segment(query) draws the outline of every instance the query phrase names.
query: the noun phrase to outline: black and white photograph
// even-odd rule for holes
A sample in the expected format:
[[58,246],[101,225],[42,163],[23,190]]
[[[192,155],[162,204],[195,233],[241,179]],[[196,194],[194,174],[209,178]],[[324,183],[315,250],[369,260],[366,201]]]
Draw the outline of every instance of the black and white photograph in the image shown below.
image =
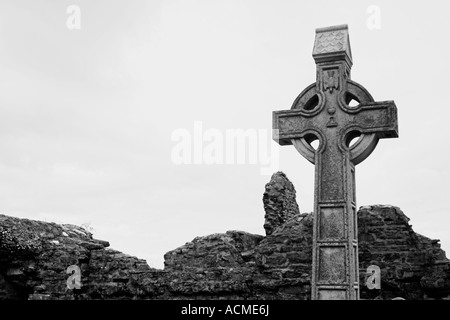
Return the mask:
[[450,182],[450,110],[447,97],[450,86],[450,4],[445,1],[418,1],[180,0],[0,0],[0,300],[5,304],[26,300],[121,300],[165,301],[172,318],[229,318],[247,316],[280,319],[284,300],[293,311],[312,300],[450,300]]

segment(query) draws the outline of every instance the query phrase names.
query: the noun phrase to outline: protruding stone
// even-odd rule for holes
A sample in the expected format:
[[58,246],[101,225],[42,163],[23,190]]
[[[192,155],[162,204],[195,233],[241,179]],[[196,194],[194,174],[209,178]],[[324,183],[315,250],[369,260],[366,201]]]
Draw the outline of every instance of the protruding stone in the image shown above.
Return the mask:
[[266,184],[263,199],[265,214],[265,219],[264,228],[266,232],[266,236],[272,234],[275,230],[277,228],[285,223],[289,219],[299,214],[300,212],[296,199],[296,192],[294,186],[284,173],[280,171],[273,174],[270,181]]

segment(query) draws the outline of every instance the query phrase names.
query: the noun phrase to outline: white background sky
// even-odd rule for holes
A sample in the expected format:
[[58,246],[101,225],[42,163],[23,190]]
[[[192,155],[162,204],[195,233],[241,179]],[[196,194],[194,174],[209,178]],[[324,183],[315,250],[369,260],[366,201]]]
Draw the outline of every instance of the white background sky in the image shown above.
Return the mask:
[[[289,109],[296,96],[315,79],[315,66],[312,54],[315,28],[348,23],[353,57],[352,79],[366,87],[377,101],[394,100],[398,108],[400,138],[381,140],[371,157],[356,167],[357,205],[388,204],[400,207],[411,220],[414,230],[430,238],[441,239],[442,248],[450,253],[450,204],[449,132],[450,44],[450,6],[448,1],[259,1],[253,0],[109,1],[35,1],[2,0],[0,4],[0,212],[12,216],[80,225],[88,222],[94,229],[94,237],[110,241],[112,248],[146,259],[151,266],[162,268],[163,254],[199,236],[236,229],[263,235],[264,213],[262,199],[264,187],[271,177],[260,174],[260,165],[175,165],[171,159],[171,152],[176,143],[170,140],[173,131],[183,128],[193,133],[194,121],[202,121],[203,129],[271,129],[273,110]],[[291,146],[280,147],[280,167],[294,183],[301,212],[312,212],[313,205],[314,167]],[[79,5],[81,30],[69,30],[66,25],[68,5]],[[366,22],[373,16],[366,11],[371,4],[380,8],[380,29],[369,29]]]

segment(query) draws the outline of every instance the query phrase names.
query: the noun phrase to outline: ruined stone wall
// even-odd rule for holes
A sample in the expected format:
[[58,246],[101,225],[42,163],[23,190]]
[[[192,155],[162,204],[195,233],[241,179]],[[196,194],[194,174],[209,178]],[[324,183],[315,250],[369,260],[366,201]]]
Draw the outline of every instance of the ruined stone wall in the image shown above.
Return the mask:
[[[82,228],[71,225],[62,225],[25,219],[21,219],[0,215],[0,299],[78,299],[131,298],[135,297],[149,298],[154,295],[153,287],[145,285],[154,275],[162,272],[149,267],[145,260],[139,259],[108,248],[109,242],[93,239],[92,234]],[[70,275],[65,272],[70,265],[77,265],[81,270],[81,280],[82,288],[71,290],[67,289],[67,280]]]
[[[266,187],[263,200],[266,211],[266,236],[252,234],[241,231],[233,231],[196,238],[190,242],[165,254],[165,270],[150,268],[145,261],[109,248],[108,242],[94,239],[90,233],[80,227],[16,218],[0,215],[0,299],[310,299],[312,229],[313,221],[312,214],[300,214],[295,198],[295,189],[283,173],[276,173]],[[360,279],[361,299],[391,299],[398,296],[407,299],[450,299],[450,264],[437,240],[430,239],[414,232],[405,214],[397,206],[364,206],[358,211]],[[369,265],[378,265],[381,270],[381,289],[370,290],[365,286],[366,270]],[[65,272],[70,265],[79,265],[82,275],[80,289],[68,290],[66,281],[70,275]]]
[[[414,232],[409,222],[409,218],[396,206],[362,206],[358,212],[360,273],[364,273],[369,265],[376,265],[380,267],[382,281],[380,290],[368,290],[366,286],[362,286],[362,296],[369,298],[379,298],[390,299],[396,296],[400,296],[406,299],[421,299],[434,298],[439,299],[443,298],[450,299],[450,265],[445,253],[440,247],[439,240],[433,240]],[[361,278],[362,284],[365,279],[362,274]]]

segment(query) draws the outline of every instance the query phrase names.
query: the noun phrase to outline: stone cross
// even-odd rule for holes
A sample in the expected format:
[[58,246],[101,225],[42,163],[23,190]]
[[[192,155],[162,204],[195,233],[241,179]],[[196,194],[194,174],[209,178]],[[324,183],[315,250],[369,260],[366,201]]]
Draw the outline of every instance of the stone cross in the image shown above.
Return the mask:
[[[273,112],[273,138],[281,145],[294,145],[300,154],[315,165],[315,181],[313,238],[312,299],[328,300],[333,299],[359,299],[359,278],[356,203],[355,190],[355,166],[367,158],[375,148],[380,138],[398,138],[397,109],[393,101],[376,102],[364,87],[350,79],[352,60],[347,24],[316,29],[313,57],[316,63],[316,82],[305,88],[295,100],[290,110]],[[310,144],[316,139],[320,143],[316,149]],[[358,137],[357,142],[351,143]]]

